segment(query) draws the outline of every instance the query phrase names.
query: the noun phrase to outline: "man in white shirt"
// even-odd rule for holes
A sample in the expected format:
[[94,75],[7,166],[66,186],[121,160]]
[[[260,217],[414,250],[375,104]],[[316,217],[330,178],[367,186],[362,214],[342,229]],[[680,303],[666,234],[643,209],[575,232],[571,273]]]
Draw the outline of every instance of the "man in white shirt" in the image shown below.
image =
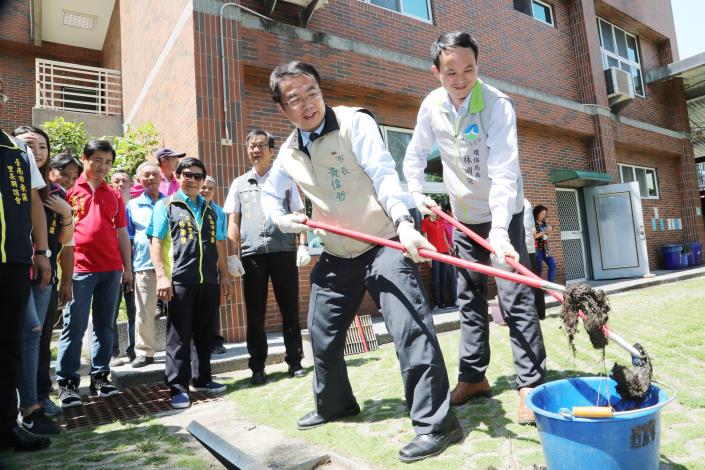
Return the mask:
[[417,437],[399,451],[401,461],[409,462],[440,454],[450,445],[463,439],[463,432],[449,405],[448,377],[427,302],[420,288],[421,282],[417,266],[412,261],[420,261],[419,248],[434,249],[422,235],[415,230],[405,202],[405,193],[401,190],[393,159],[386,149],[376,122],[368,111],[358,108],[325,106],[320,87],[320,76],[313,66],[298,61],[277,66],[270,76],[270,90],[273,100],[296,128],[282,146],[262,191],[262,206],[265,214],[285,232],[305,232],[307,217],[300,214],[286,214],[282,202],[293,181],[300,187],[312,204],[312,219],[388,239],[399,238],[409,257],[391,248],[378,246],[318,230],[324,244],[324,251],[311,273],[311,290],[308,320],[315,369],[314,380],[315,410],[297,420],[299,429],[305,430],[361,412],[352,390],[343,357],[346,333],[367,290],[380,308],[395,344],[401,369],[407,403]]
[[[250,170],[233,181],[222,210],[229,215],[228,232],[231,253],[238,253],[228,257],[229,270],[233,276],[243,275],[243,288],[247,319],[247,346],[250,357],[248,365],[252,372],[251,382],[254,386],[266,384],[265,362],[268,354],[268,346],[265,328],[265,317],[268,292],[268,284],[271,278],[274,293],[282,318],[282,330],[290,376],[300,378],[307,374],[301,363],[303,355],[301,332],[299,322],[299,281],[298,268],[307,265],[311,260],[306,243],[306,233],[296,235],[281,232],[278,227],[267,219],[260,204],[260,191],[270,174],[274,143],[274,139],[267,131],[257,129],[250,132],[245,141],[248,158],[252,166]],[[291,183],[286,189],[285,207],[288,212],[300,212],[305,208],[295,184]],[[296,242],[297,237],[299,244],[297,249]]]
[[[405,156],[404,171],[410,191],[419,210],[426,215],[436,203],[422,193],[427,155],[438,145],[444,170],[444,181],[455,216],[479,235],[487,237],[499,263],[509,256],[528,265],[523,226],[523,190],[518,153],[516,120],[511,99],[495,88],[483,83],[477,76],[478,46],[470,34],[463,32],[443,33],[432,47],[433,73],[442,85],[425,98],[418,113],[417,124]],[[461,333],[459,382],[451,394],[451,405],[460,405],[475,397],[490,395],[490,385],[485,375],[490,359],[487,289],[487,276],[461,268],[458,272],[458,298],[461,314]],[[496,279],[501,302],[506,308],[515,369],[517,373],[516,388],[520,391],[519,424],[529,424],[535,421],[533,414],[523,402],[531,388],[543,383],[545,374],[545,350],[531,287]],[[458,231],[454,231],[454,241],[461,259],[490,264],[490,254]]]

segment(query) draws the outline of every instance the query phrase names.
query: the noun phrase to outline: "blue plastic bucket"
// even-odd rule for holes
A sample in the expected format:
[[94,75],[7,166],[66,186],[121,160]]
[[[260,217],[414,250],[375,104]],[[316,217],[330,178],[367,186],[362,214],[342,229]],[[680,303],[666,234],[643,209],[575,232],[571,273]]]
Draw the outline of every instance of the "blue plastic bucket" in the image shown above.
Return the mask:
[[[527,405],[536,414],[536,422],[548,469],[595,470],[646,470],[659,468],[660,428],[660,409],[675,398],[675,393],[668,394],[657,385],[652,384],[640,409],[625,411],[631,403],[622,400],[615,388],[617,382],[607,377],[581,377],[550,382],[535,388],[527,395]],[[612,406],[615,411],[612,418],[573,418],[571,411],[573,406]]]
[[693,257],[693,260],[692,265],[698,265],[702,264],[702,243],[698,242],[691,242],[690,244]]

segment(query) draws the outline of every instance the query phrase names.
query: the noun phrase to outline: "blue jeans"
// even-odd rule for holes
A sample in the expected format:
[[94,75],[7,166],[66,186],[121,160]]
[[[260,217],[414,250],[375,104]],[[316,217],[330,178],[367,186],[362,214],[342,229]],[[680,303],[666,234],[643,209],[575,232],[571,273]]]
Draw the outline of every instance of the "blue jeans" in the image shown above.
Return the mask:
[[57,379],[71,379],[77,382],[81,379],[78,373],[80,365],[80,356],[83,336],[87,327],[89,313],[92,308],[93,335],[91,345],[91,375],[100,372],[108,372],[113,340],[113,326],[115,314],[115,304],[120,293],[121,270],[95,273],[77,273],[73,275],[73,300],[69,303],[64,311],[63,320],[63,329],[60,337],[57,358]]
[[128,334],[128,343],[124,353],[128,356],[134,355],[135,341],[135,321],[136,315],[135,294],[134,289],[129,292],[121,289],[122,295],[118,295],[117,298],[114,315],[115,319],[113,325],[114,333],[113,338],[112,357],[117,357],[120,355],[119,334],[118,332],[117,321],[121,299],[124,298],[128,320],[127,330]]
[[38,284],[32,284],[27,304],[25,318],[22,331],[22,376],[19,384],[20,402],[20,407],[27,407],[38,403],[37,394],[37,373],[39,345],[42,329],[53,287],[52,283],[41,289]]
[[443,306],[445,303],[444,299],[445,289],[444,289],[446,277],[446,264],[432,259],[431,280],[433,306]]
[[556,269],[556,263],[555,259],[551,256],[546,256],[544,252],[537,250],[536,253],[536,274],[541,276],[542,272],[543,265],[544,261],[548,267],[548,282],[554,282]]

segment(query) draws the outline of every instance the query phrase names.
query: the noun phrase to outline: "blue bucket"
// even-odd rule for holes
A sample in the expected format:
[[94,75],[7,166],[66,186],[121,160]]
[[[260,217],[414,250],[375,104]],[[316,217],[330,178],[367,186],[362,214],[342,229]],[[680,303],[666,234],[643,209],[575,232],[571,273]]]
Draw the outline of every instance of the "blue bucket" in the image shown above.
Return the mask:
[[[527,405],[534,412],[546,462],[548,469],[599,470],[643,470],[659,468],[660,428],[660,409],[675,398],[675,393],[668,394],[656,385],[651,385],[641,408],[624,412],[632,403],[622,400],[615,388],[617,382],[607,377],[583,377],[553,381],[535,388],[527,395]],[[571,411],[573,406],[612,406],[614,412],[612,418],[574,418]]]

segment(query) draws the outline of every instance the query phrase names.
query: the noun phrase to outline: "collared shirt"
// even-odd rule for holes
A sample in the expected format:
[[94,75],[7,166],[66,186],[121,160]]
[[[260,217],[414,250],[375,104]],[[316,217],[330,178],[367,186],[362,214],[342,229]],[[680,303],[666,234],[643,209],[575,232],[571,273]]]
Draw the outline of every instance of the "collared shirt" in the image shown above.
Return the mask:
[[[129,201],[126,206],[127,229],[129,236],[132,241],[132,249],[133,271],[142,271],[154,269],[151,259],[149,250],[150,242],[147,236],[146,231],[151,220],[154,207],[157,201],[153,200],[145,191],[139,196]],[[158,200],[167,197],[163,194],[159,193]]]
[[[512,104],[507,100],[497,100],[494,104],[485,130],[487,137],[486,144],[488,148],[487,169],[483,173],[492,183],[488,194],[473,193],[473,197],[487,201],[492,215],[492,226],[507,228],[515,210],[517,191],[517,182],[520,175],[515,113]],[[410,192],[423,192],[424,173],[427,163],[427,156],[433,152],[436,139],[432,125],[432,112],[439,103],[430,97],[439,91],[437,89],[424,99],[418,113],[416,126],[404,158],[404,172]],[[456,122],[472,110],[472,95],[479,92],[482,97],[481,82],[479,80],[470,94],[456,111],[450,98],[445,91],[446,100],[441,104],[451,113]],[[443,166],[448,165],[447,161],[443,158]]]
[[[354,154],[357,162],[371,179],[377,195],[377,199],[392,221],[396,221],[400,216],[409,215],[407,207],[411,207],[410,195],[401,189],[393,158],[386,147],[377,124],[373,117],[363,112],[356,112],[353,118],[351,140]],[[263,211],[272,220],[276,217],[285,213],[281,202],[286,192],[294,182],[275,159],[266,184],[262,187],[261,202]],[[304,147],[310,144],[310,133],[299,130],[300,142]],[[326,117],[323,124],[316,130],[321,132],[331,118],[335,121],[335,115],[327,108]]]
[[449,249],[448,243],[446,239],[446,222],[438,216],[434,221],[430,216],[426,216],[422,221],[421,226],[421,233],[425,234],[428,240],[436,249],[440,253],[448,253]]
[[[169,223],[168,216],[164,202],[161,200],[155,204],[151,220],[146,232],[147,237],[156,237],[164,241],[169,229]],[[199,194],[195,200],[189,197],[180,189],[176,193],[179,198],[185,202],[193,214],[199,231],[201,227],[201,216],[203,208],[206,203],[205,199]],[[220,241],[227,239],[226,230],[225,217],[218,216],[216,226],[216,240]]]
[[[238,196],[235,182],[234,180],[227,195],[223,210],[226,214],[239,213],[241,212],[241,207],[240,200]],[[301,211],[304,207],[303,203],[296,184],[291,180],[289,202],[292,213],[293,212]],[[271,172],[271,168],[263,175],[260,176],[254,168],[251,168],[246,174],[248,180],[254,180],[260,188],[264,185]]]
[[160,171],[161,177],[161,181],[159,189],[160,193],[164,194],[168,196],[175,193],[180,190],[180,186],[175,174],[173,174],[171,180],[167,180],[165,175]]
[[125,206],[120,194],[104,181],[94,190],[82,174],[78,179],[74,187],[67,192],[67,199],[74,210],[75,218],[74,239],[75,243],[74,254],[74,272],[102,272],[122,270],[123,266],[117,234],[118,229],[126,227],[126,217]]

